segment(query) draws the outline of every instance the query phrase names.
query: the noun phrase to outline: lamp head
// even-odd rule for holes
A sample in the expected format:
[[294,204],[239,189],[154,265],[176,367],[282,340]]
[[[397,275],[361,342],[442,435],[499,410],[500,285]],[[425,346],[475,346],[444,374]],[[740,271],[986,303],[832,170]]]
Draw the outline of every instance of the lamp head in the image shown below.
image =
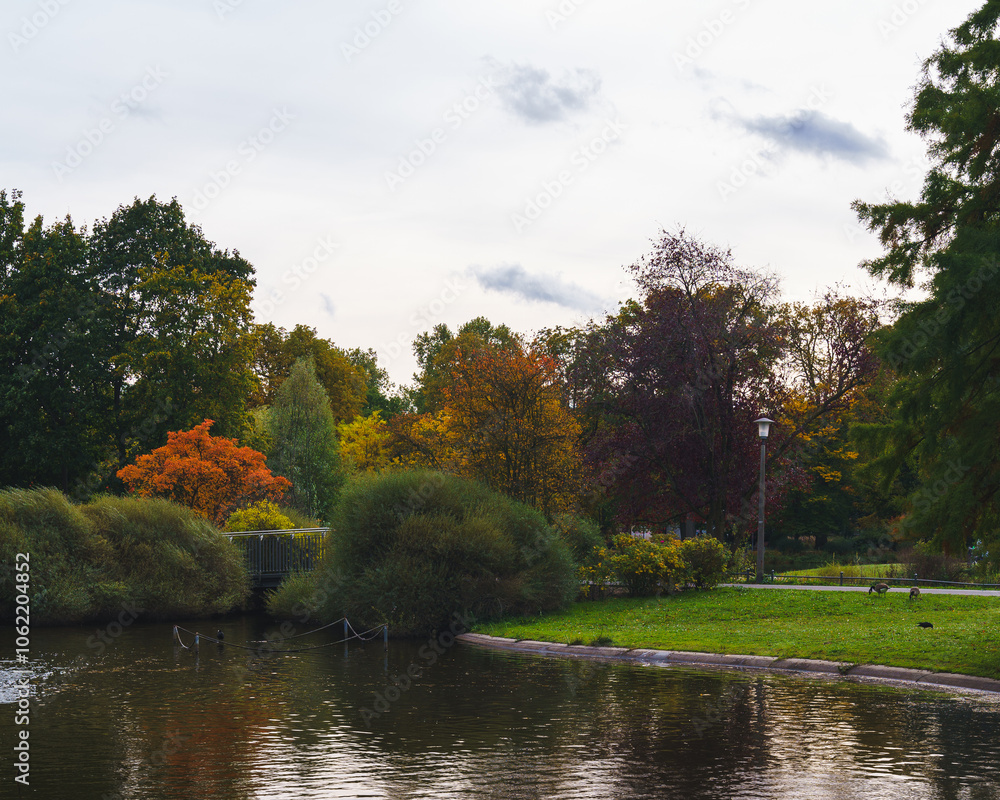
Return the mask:
[[758,427],[758,432],[761,439],[766,439],[769,434],[769,427],[774,421],[765,417],[763,417],[755,421]]

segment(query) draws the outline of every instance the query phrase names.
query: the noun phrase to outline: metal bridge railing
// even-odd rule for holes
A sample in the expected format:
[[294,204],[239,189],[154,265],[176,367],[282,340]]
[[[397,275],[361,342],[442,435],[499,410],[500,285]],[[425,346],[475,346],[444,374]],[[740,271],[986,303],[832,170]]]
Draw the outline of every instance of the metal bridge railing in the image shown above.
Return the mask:
[[251,576],[256,585],[275,583],[293,571],[313,571],[321,562],[325,554],[327,527],[293,530],[228,532],[224,533],[243,553]]

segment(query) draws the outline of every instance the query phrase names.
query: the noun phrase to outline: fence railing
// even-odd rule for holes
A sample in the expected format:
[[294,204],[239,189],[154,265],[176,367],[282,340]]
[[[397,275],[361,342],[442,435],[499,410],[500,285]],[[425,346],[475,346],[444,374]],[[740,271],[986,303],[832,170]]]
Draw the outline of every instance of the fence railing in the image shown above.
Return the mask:
[[230,532],[224,533],[243,554],[254,585],[260,587],[277,586],[284,577],[295,571],[313,571],[321,562],[325,553],[327,528],[310,528],[293,530]]
[[[841,586],[850,585],[851,582],[867,584],[882,582],[888,584],[920,585],[965,588],[970,589],[1000,589],[1000,584],[960,582],[918,578],[916,573],[911,577],[846,576],[842,571],[838,576],[815,576],[779,574],[772,571],[762,576],[764,583],[775,583],[782,581],[820,582],[826,584],[834,583]],[[743,576],[746,583],[754,583],[755,576],[754,571],[748,569]]]

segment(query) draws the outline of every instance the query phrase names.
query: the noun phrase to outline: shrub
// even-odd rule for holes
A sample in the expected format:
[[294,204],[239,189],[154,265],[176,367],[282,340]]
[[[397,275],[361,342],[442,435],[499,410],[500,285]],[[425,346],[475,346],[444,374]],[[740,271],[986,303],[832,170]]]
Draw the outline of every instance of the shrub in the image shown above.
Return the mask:
[[728,559],[725,547],[717,538],[709,536],[699,536],[695,538],[685,540],[680,543],[680,555],[687,569],[688,578],[700,589],[712,588],[722,581],[726,575]]
[[287,530],[296,527],[288,516],[284,514],[280,508],[272,502],[266,500],[258,502],[247,508],[233,512],[227,519],[223,531],[254,531]]
[[165,618],[173,616],[198,616],[225,612],[242,605],[249,594],[249,578],[241,554],[211,523],[187,508],[163,499],[141,499],[104,496],[82,507],[81,511],[91,522],[93,534],[109,542],[108,559],[101,565],[125,586],[129,587],[130,601],[144,609],[145,618]]
[[[73,506],[60,492],[50,489],[0,491],[0,563],[13,565],[16,552],[30,553],[31,621],[40,624],[67,624],[118,617],[124,604],[143,609],[144,618],[202,615],[227,611],[242,604],[249,591],[249,579],[239,552],[208,522],[191,510],[160,499],[99,497],[85,506]],[[0,574],[0,619],[13,620],[15,590],[9,573]]]
[[569,548],[575,561],[579,564],[584,564],[593,553],[595,548],[601,547],[604,543],[599,527],[596,522],[588,518],[565,514],[556,514],[553,519],[552,527]]
[[[563,606],[575,592],[570,551],[536,510],[500,495],[475,482],[430,471],[403,471],[355,477],[344,489],[335,515],[331,546],[321,573],[341,576],[318,611],[321,618],[336,619],[344,613],[357,625],[374,626],[387,622],[396,634],[424,634],[446,627],[456,613],[482,620],[506,614],[534,614]],[[298,584],[278,588],[268,607],[285,615],[308,594],[308,587]]]
[[945,555],[935,550],[928,542],[917,542],[912,549],[900,555],[900,562],[904,564],[908,575],[917,574],[919,578],[926,579],[948,581],[961,581],[967,579],[969,572],[968,567],[965,561]]
[[679,540],[672,537],[657,542],[634,537],[629,534],[620,534],[613,539],[613,548],[604,556],[616,579],[624,585],[629,595],[634,597],[654,595],[661,587],[671,593],[687,580],[687,568],[682,559]]
[[[100,610],[97,598],[115,594],[114,588],[104,586],[106,580],[94,564],[101,560],[108,544],[92,538],[88,520],[63,494],[53,489],[0,491],[0,562],[7,567],[0,576],[0,615],[6,622],[14,619],[15,589],[12,570],[17,553],[27,553],[30,559],[31,622],[73,622],[92,616]],[[117,598],[109,597],[109,603]]]
[[291,524],[290,527],[295,529],[324,527],[323,522],[319,519],[310,516],[295,508],[287,506],[279,506],[280,513],[288,519]]

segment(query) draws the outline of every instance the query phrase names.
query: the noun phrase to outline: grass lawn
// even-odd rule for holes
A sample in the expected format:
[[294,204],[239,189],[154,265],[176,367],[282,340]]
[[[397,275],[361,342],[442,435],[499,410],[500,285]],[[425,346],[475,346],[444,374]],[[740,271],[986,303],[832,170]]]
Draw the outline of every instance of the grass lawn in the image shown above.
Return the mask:
[[905,574],[905,568],[899,564],[868,564],[864,565],[846,564],[831,564],[816,568],[792,571],[783,574],[802,576],[828,577],[838,579],[841,571],[848,577],[880,578],[891,577],[912,577]]
[[[720,588],[701,592],[689,591],[670,597],[577,602],[564,612],[528,619],[514,619],[475,626],[475,633],[562,643],[604,644],[674,650],[826,659],[857,664],[870,663],[1000,678],[1000,598],[925,594],[912,603],[902,590],[882,597],[855,592],[816,592]],[[917,627],[919,621],[932,622],[933,630]]]

